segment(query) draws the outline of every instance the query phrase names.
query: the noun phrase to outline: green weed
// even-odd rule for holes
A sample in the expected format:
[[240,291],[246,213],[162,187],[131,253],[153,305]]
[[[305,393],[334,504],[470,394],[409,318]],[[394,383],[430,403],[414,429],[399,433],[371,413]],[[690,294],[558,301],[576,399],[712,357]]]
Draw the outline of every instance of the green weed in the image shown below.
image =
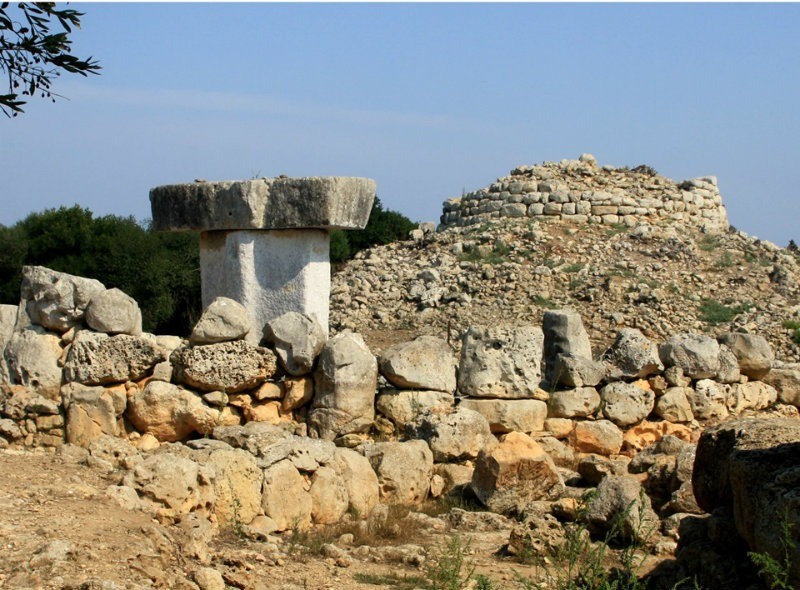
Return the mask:
[[425,575],[427,582],[427,589],[432,590],[461,590],[467,586],[473,577],[475,567],[469,556],[469,543],[463,544],[458,536],[453,536],[445,543],[434,548],[428,553],[425,565]]
[[790,339],[796,344],[800,345],[800,322],[792,320],[787,320],[783,322],[783,327],[791,330]]
[[[565,525],[565,539],[563,544],[552,550],[549,556],[529,556],[540,569],[540,575],[534,579],[518,576],[517,581],[524,590],[645,590],[646,582],[640,579],[638,573],[645,557],[643,549],[644,543],[653,531],[645,528],[646,524],[642,516],[634,525],[632,539],[645,539],[639,541],[633,540],[625,543],[616,555],[611,555],[610,544],[619,542],[630,535],[623,535],[625,518],[631,513],[636,503],[631,503],[627,510],[615,518],[602,542],[593,542],[585,523],[585,511],[592,496],[586,495],[575,522]],[[644,496],[637,501],[641,504],[635,514],[643,515]],[[611,562],[617,562],[616,567],[608,567]]]
[[790,590],[794,587],[791,581],[791,560],[790,549],[794,544],[788,513],[781,520],[781,543],[783,554],[779,561],[767,553],[749,552],[748,556],[758,569],[760,575],[766,579],[770,590]]
[[585,267],[585,263],[574,263],[567,266],[563,268],[563,272],[572,274],[581,271]]
[[700,319],[711,326],[727,323],[733,320],[735,317],[752,309],[752,304],[748,303],[744,303],[733,306],[726,305],[714,299],[704,299],[699,308],[700,315]]
[[726,251],[713,263],[713,268],[720,270],[731,267],[735,265],[735,261],[732,256],[730,252]]
[[552,299],[538,295],[537,295],[532,298],[532,302],[539,307],[546,309],[555,309],[557,306],[555,302]]
[[698,243],[698,249],[705,251],[712,251],[716,249],[720,246],[721,242],[720,236],[714,235],[704,235]]
[[390,574],[382,575],[362,573],[357,573],[352,576],[355,581],[364,584],[369,584],[379,586],[390,586],[399,590],[411,590],[423,586],[426,582],[425,577],[417,576]]

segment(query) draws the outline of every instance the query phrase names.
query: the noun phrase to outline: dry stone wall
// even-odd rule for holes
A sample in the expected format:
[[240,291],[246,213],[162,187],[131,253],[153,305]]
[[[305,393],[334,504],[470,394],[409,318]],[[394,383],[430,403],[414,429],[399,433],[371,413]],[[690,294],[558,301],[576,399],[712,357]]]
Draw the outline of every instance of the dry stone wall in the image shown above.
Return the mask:
[[443,202],[442,227],[467,226],[504,218],[559,218],[574,222],[635,225],[642,222],[651,223],[676,222],[704,229],[710,233],[724,232],[728,227],[727,216],[715,177],[710,176],[688,180],[678,183],[657,174],[648,167],[642,166],[634,169],[599,166],[593,156],[584,153],[578,160],[566,160],[534,166],[520,166],[487,187]]
[[[665,546],[675,548],[674,520],[703,512],[691,491],[695,446],[704,428],[738,416],[779,416],[799,423],[800,371],[790,366],[776,367],[770,343],[758,335],[726,333],[716,337],[679,333],[658,344],[633,329],[623,330],[612,347],[599,356],[593,352],[579,314],[566,310],[549,310],[542,325],[471,326],[456,357],[447,342],[427,335],[389,348],[377,359],[358,334],[346,331],[328,339],[313,318],[298,313],[281,316],[265,327],[247,325],[246,315],[231,300],[212,303],[200,319],[191,340],[141,333],[137,307],[94,305],[120,295],[97,285],[92,295],[75,299],[82,279],[36,267],[25,268],[22,304],[0,308],[0,335],[5,367],[0,384],[0,446],[59,446],[65,442],[87,449],[87,460],[124,473],[113,493],[170,521],[195,514],[244,527],[255,535],[338,522],[348,514],[366,517],[380,504],[414,505],[445,494],[470,494],[494,512],[519,516],[546,504],[555,510],[594,487],[597,493],[589,508],[591,528],[601,535],[644,490],[643,518],[657,526]],[[127,326],[128,333],[102,332],[89,326]],[[246,339],[254,328],[267,336],[256,345]],[[103,316],[121,311],[129,318],[123,323]],[[529,528],[509,544],[530,542]],[[43,318],[69,318],[43,327]],[[27,287],[33,277],[41,287],[33,293]],[[101,317],[86,321],[89,309]]]

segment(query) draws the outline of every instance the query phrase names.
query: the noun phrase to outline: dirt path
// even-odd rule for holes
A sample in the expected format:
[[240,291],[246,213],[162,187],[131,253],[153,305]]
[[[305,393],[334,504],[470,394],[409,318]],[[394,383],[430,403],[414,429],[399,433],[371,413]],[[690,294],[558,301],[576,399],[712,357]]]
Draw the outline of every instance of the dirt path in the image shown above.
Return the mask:
[[[228,587],[251,589],[319,589],[350,588],[368,590],[379,588],[414,588],[423,585],[424,572],[410,542],[427,549],[445,544],[450,537],[447,530],[420,531],[411,538],[394,540],[401,547],[356,548],[340,542],[341,555],[327,552],[311,532],[299,542],[288,534],[260,542],[239,538],[230,531],[223,531],[207,543],[191,544],[185,526],[159,524],[149,513],[128,509],[106,490],[118,482],[120,474],[81,464],[84,455],[67,446],[59,450],[0,450],[0,588],[16,589],[97,588],[198,588],[196,573],[206,567],[220,573]],[[531,569],[493,556],[508,539],[508,529],[485,532],[459,531],[460,541],[470,547],[469,561],[478,571],[492,578],[501,587],[513,587],[514,569],[527,576]]]

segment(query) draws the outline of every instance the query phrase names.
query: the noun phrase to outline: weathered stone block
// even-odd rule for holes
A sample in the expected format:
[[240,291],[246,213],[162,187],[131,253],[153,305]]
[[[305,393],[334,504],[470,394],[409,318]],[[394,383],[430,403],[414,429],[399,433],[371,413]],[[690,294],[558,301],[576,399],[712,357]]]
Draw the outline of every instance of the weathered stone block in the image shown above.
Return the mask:
[[360,229],[366,225],[376,192],[376,184],[372,179],[351,177],[310,177],[306,178],[266,178],[242,181],[199,182],[161,186],[150,190],[153,225],[156,231],[260,230],[324,228]]

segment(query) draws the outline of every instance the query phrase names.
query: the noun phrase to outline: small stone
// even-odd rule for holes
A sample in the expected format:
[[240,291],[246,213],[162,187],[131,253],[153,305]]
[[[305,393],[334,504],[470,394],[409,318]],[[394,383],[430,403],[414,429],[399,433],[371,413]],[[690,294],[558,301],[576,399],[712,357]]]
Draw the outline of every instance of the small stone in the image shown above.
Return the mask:
[[226,297],[216,297],[204,311],[194,328],[190,336],[190,341],[193,345],[204,344],[210,344],[244,339],[251,330],[250,320],[246,309],[241,303]]
[[85,319],[88,326],[94,330],[112,335],[117,334],[126,334],[137,336],[142,333],[142,314],[136,301],[116,287],[95,293],[92,297],[85,311]]

